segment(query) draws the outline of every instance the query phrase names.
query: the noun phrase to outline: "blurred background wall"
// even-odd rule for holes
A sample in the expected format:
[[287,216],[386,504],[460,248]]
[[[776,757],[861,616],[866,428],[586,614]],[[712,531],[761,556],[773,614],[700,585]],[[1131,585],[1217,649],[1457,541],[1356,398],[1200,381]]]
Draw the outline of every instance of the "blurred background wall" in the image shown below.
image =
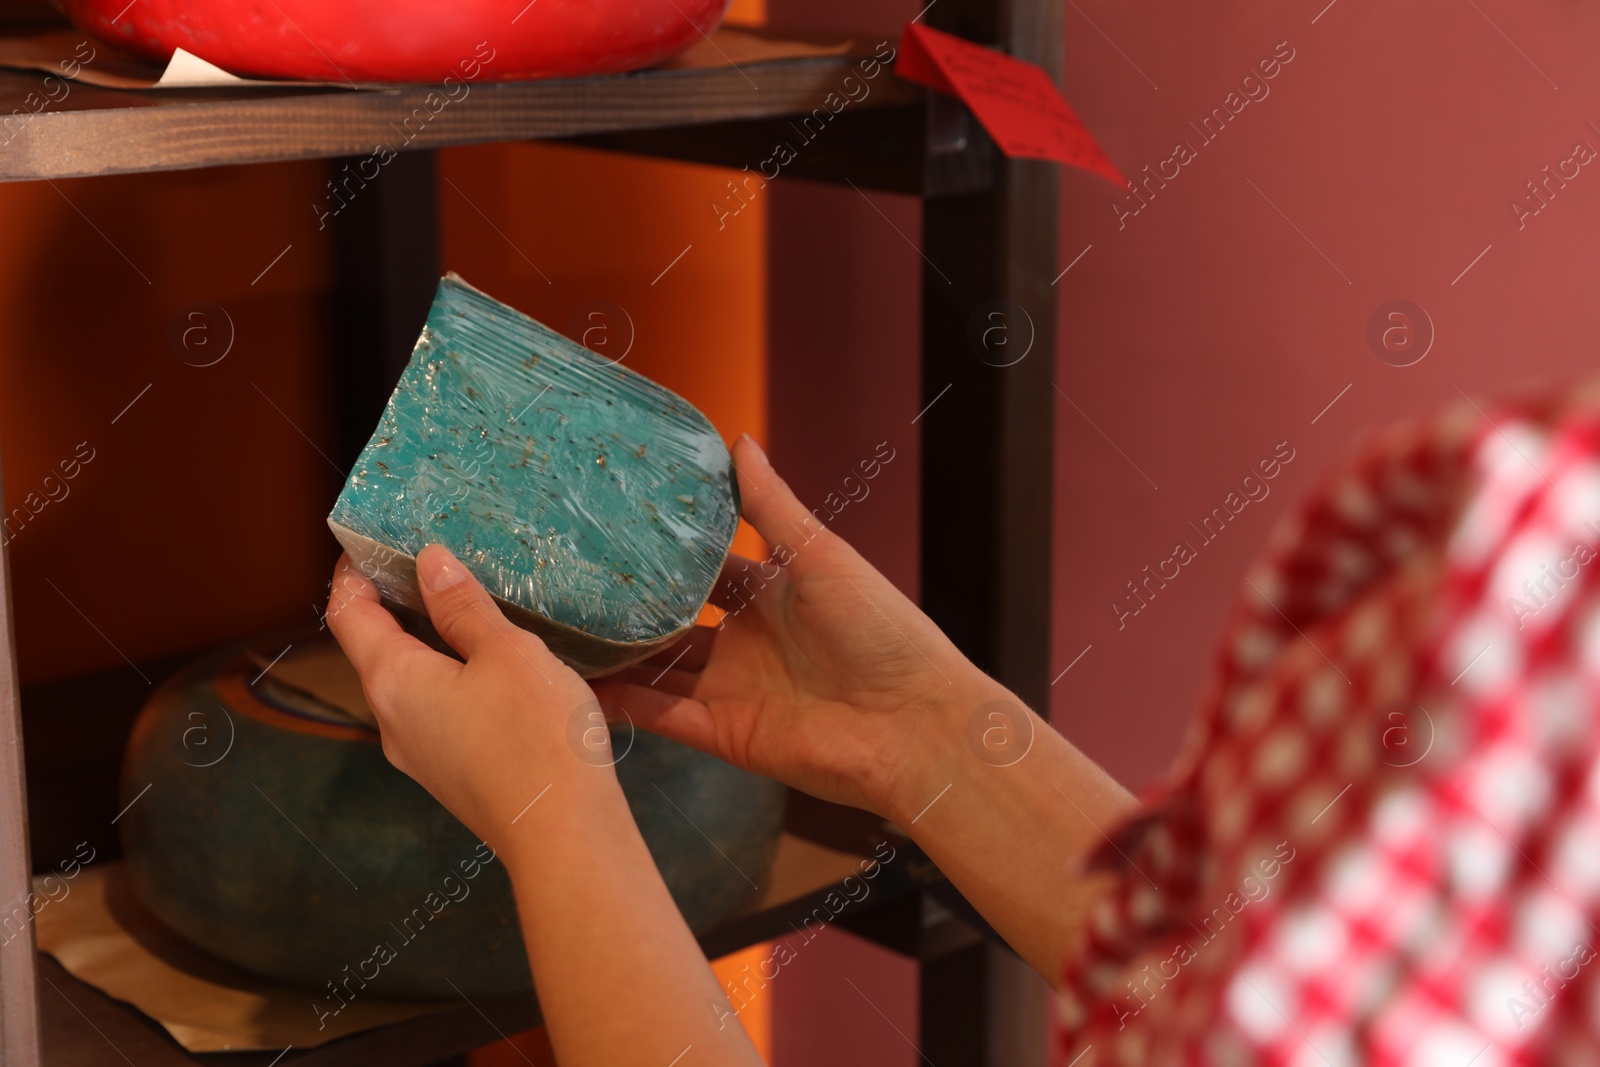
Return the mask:
[[[1145,783],[1166,765],[1194,708],[1220,623],[1274,520],[1375,427],[1446,406],[1557,384],[1595,371],[1600,312],[1590,294],[1600,261],[1600,177],[1585,168],[1520,225],[1513,198],[1537,204],[1526,188],[1584,144],[1600,151],[1600,79],[1588,57],[1600,35],[1600,9],[1559,0],[1371,4],[1355,0],[1157,6],[1078,0],[1067,8],[1067,94],[1126,175],[1141,177],[1184,140],[1198,155],[1136,215],[1119,221],[1113,188],[1081,174],[1063,175],[1062,266],[1083,255],[1061,282],[1060,385],[1081,411],[1061,402],[1058,442],[1056,668],[1094,646],[1056,687],[1055,723],[1128,784]],[[1282,441],[1297,452],[1262,504],[1252,504],[1122,631],[1111,605],[1147,564],[1153,565]],[[1378,358],[1368,340],[1369,319],[1395,299],[1415,303],[1432,322],[1433,345],[1421,362],[1401,368]],[[1241,79],[1282,50],[1294,55],[1209,144],[1193,129],[1232,92],[1252,92]]]
[[[1053,723],[1132,788],[1149,782],[1168,765],[1196,708],[1222,620],[1274,522],[1374,427],[1450,405],[1561,383],[1595,371],[1600,309],[1590,295],[1600,260],[1600,174],[1541,187],[1544,207],[1526,189],[1585,145],[1600,151],[1600,79],[1586,59],[1600,35],[1600,11],[1562,0],[1374,4],[1353,0],[1188,5],[1072,0],[1066,10],[1066,95],[1124,174],[1141,180],[1186,141],[1196,157],[1139,201],[1084,173],[1063,172],[1059,299],[1054,670]],[[914,201],[796,184],[773,189],[770,347],[773,455],[804,494],[818,499],[858,451],[918,410],[915,298],[920,259],[874,208],[915,241],[919,227]],[[1297,459],[1123,629],[1112,606],[1153,565],[1282,441]],[[840,517],[839,528],[908,591],[916,587],[914,463]],[[921,3],[770,2],[769,21],[794,26],[847,25],[893,37]],[[1421,362],[1402,368],[1379,359],[1366,338],[1374,311],[1391,300],[1411,300],[1431,319],[1434,343]],[[777,1035],[833,1002],[828,975],[778,998]],[[1216,107],[1228,107],[1219,133],[1196,132]],[[1268,81],[1257,64],[1291,53]],[[903,1043],[894,1062],[919,1062]],[[1513,210],[1517,196],[1539,213]]]

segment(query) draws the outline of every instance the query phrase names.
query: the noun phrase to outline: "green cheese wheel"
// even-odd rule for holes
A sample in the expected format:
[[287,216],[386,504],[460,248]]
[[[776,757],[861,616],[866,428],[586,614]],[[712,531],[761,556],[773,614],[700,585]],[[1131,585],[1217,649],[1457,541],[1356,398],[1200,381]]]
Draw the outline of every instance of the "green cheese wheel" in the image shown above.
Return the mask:
[[[131,737],[124,765],[120,827],[134,890],[149,910],[187,941],[241,967],[331,996],[329,984],[370,996],[426,998],[527,991],[531,981],[508,878],[501,863],[437,801],[383,757],[377,734],[344,705],[360,701],[359,681],[331,639],[296,639],[290,652],[263,675],[262,668],[284,640],[228,648],[195,663],[162,685],[143,710]],[[623,728],[613,732],[616,772],[648,846],[690,927],[702,930],[734,912],[766,875],[776,850],[785,793],[782,786],[655,736]]]

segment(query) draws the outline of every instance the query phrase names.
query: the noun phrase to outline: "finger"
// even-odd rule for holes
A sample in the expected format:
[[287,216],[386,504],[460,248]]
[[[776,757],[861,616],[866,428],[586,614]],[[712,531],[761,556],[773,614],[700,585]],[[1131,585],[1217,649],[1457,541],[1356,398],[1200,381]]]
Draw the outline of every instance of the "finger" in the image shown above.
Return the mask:
[[428,545],[417,555],[418,580],[429,616],[440,636],[460,655],[469,660],[490,646],[507,640],[515,629],[483,586],[449,550],[441,545]]
[[376,586],[362,574],[346,554],[341,556],[335,568],[326,620],[328,627],[359,674],[365,677],[396,652],[412,646],[423,649],[427,647],[403,630],[390,612],[382,606]]
[[361,679],[370,706],[376,714],[388,714],[394,710],[393,694],[413,692],[433,682],[440,667],[451,667],[453,662],[404,631],[381,602],[377,589],[345,555],[336,565],[326,620],[330,630]]
[[608,720],[629,721],[641,728],[700,751],[726,759],[725,755],[718,751],[717,733],[712,715],[706,706],[690,698],[639,686],[609,680],[593,682],[592,687]]
[[683,671],[696,672],[703,670],[709,660],[718,630],[709,626],[695,626],[681,639],[659,652],[653,654],[635,666],[639,668],[651,668],[657,671],[673,668]]
[[733,458],[738,478],[742,514],[770,545],[808,541],[819,529],[826,529],[826,523],[814,516],[799,500],[772,467],[763,450],[748,434],[743,434],[733,446]]

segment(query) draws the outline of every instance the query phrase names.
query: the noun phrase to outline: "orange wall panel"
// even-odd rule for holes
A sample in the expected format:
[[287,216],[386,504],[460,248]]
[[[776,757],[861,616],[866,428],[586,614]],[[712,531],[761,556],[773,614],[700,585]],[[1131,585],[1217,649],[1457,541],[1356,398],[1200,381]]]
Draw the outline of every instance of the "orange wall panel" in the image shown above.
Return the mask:
[[[321,517],[341,480],[306,438],[325,439],[329,248],[311,224],[310,205],[322,181],[322,164],[299,164],[0,186],[0,322],[0,435],[21,669],[27,682],[203,646],[310,614],[333,557]],[[215,366],[197,367],[225,344],[226,326],[215,310],[185,321],[192,351],[170,343],[168,330],[177,314],[199,302],[223,309],[232,323],[233,346]]]

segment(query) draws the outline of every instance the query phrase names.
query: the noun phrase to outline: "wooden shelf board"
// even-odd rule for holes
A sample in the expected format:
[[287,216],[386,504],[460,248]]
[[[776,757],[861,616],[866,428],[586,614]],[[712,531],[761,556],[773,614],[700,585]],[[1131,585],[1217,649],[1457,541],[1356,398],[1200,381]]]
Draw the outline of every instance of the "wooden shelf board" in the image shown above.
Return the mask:
[[[38,954],[44,1063],[51,1067],[107,1064],[123,1057],[142,1066],[211,1063],[250,1067],[272,1063],[278,1052],[193,1054],[181,1048],[151,1018],[68,974],[52,957]],[[279,1062],[300,1067],[325,1067],[382,1062],[393,1067],[422,1067],[539,1024],[538,1008],[530,996],[479,998],[451,1009],[356,1034],[314,1049],[288,1051]],[[832,894],[833,909],[847,896],[838,888],[848,875],[861,875],[862,858],[784,833],[777,859],[758,896],[739,914],[701,937],[702,945],[714,956],[794,932]],[[852,882],[851,903],[835,916],[847,925],[871,911],[899,901],[918,888],[916,867],[891,861],[879,867],[870,882]]]
[[[908,899],[943,880],[923,856],[878,817],[791,791],[777,859],[757,894],[739,913],[700,936],[702,947],[713,958],[777,937],[790,936],[822,907],[838,926],[905,952],[893,932]],[[128,728],[150,690],[138,673],[121,666],[28,688],[24,696],[33,834],[41,850],[39,870],[48,870],[87,835],[103,860],[121,855],[115,833],[93,831],[108,826],[117,806],[114,785]],[[53,1067],[124,1062],[108,1045],[109,1038],[139,1065],[210,1063],[230,1067],[268,1067],[277,1053],[189,1054],[145,1015],[67,974],[52,958],[40,955],[38,982],[45,1063]],[[358,1034],[316,1049],[291,1051],[277,1067],[336,1067],[377,1062],[423,1067],[498,1039],[497,1028],[508,1035],[538,1024],[537,1006],[526,997],[475,998],[473,1004]],[[885,840],[896,850],[862,893],[860,880],[846,894],[840,884]],[[207,650],[199,649],[140,664],[141,673],[158,681]],[[83,802],[64,814],[55,811],[76,797]],[[85,748],[86,731],[96,742]]]
[[[682,65],[619,75],[509,83],[475,83],[462,99],[431,112],[425,100],[439,89],[421,86],[364,90],[320,89],[130,92],[75,85],[68,97],[17,124],[15,137],[0,138],[0,180],[33,180],[314,158],[371,155],[381,143],[397,151],[487,142],[549,138],[806,114],[843,85],[872,47],[857,38],[845,54],[764,58],[734,65]],[[881,66],[866,97],[847,105],[850,110],[902,105],[921,99],[921,90],[896,78],[887,66]],[[29,113],[23,101],[38,89],[43,74],[0,70],[0,114]],[[711,41],[728,34],[752,35],[749,30],[718,30]]]

